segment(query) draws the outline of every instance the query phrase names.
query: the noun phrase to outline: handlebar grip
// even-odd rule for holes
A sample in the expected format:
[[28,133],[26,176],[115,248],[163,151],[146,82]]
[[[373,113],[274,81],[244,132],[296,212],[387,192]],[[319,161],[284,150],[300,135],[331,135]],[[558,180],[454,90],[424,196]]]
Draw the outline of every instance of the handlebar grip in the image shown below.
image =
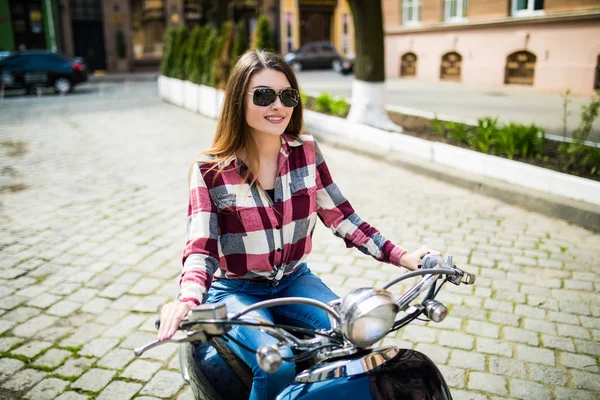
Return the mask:
[[421,266],[422,264],[422,269],[433,269],[439,264],[440,266],[444,266],[444,262],[442,257],[441,255],[437,255],[431,254],[430,253],[423,256]]

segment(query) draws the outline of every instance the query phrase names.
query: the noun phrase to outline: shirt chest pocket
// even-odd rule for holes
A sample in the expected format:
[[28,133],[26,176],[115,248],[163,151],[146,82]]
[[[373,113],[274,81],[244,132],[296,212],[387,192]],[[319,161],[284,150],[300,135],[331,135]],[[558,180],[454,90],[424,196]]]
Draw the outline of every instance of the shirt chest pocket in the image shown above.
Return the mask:
[[292,220],[297,221],[310,218],[316,210],[316,180],[314,175],[309,175],[305,177],[293,179],[290,183],[291,196],[292,214]]
[[310,195],[315,193],[316,189],[316,177],[313,175],[309,175],[299,178],[293,179],[290,183],[290,187],[292,196],[301,195]]
[[231,233],[231,234],[252,232],[262,229],[261,220],[258,208],[253,198],[251,193],[238,195],[238,194],[225,193],[216,196],[215,202],[219,212],[219,223],[221,230],[221,234]]

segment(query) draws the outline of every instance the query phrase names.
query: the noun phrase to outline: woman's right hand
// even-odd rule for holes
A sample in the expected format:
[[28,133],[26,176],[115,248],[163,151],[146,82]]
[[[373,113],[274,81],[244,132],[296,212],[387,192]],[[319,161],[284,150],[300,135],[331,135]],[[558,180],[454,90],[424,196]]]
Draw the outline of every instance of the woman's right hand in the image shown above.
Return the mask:
[[164,305],[161,310],[159,331],[158,332],[158,340],[163,341],[172,337],[178,329],[182,320],[186,316],[190,309],[190,306],[186,303],[178,301],[174,301]]

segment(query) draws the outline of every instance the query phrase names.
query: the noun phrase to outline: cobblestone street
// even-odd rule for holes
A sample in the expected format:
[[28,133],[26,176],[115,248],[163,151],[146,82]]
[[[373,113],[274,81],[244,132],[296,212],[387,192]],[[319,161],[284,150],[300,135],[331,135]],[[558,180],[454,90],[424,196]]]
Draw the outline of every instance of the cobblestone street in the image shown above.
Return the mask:
[[[177,295],[186,220],[188,170],[197,153],[210,146],[216,122],[160,101],[153,82],[82,87],[69,96],[13,97],[0,101],[1,178],[2,196],[0,246],[0,399],[183,399],[193,398],[180,375],[176,345],[159,346],[137,359],[131,350],[157,338],[154,323],[159,307]],[[383,342],[422,351],[438,364],[456,399],[600,399],[600,235],[556,219],[552,219],[322,143],[322,149],[336,181],[361,216],[389,238],[411,250],[425,243],[452,256],[457,265],[478,275],[475,286],[445,285],[439,298],[450,308],[449,317],[441,324],[415,322]],[[340,295],[360,286],[382,285],[402,273],[400,269],[379,263],[355,249],[349,249],[319,222],[308,266]]]

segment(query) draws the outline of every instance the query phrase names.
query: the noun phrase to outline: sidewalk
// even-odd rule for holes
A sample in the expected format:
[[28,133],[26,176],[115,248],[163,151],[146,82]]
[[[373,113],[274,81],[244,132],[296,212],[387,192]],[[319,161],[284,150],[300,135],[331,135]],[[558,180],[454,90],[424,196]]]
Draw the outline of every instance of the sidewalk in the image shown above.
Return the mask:
[[89,78],[88,82],[93,83],[109,83],[132,82],[155,81],[160,73],[158,72],[146,72],[124,73],[91,74]]
[[[509,86],[494,88],[484,88],[468,86],[455,82],[430,82],[412,79],[388,79],[386,82],[388,106],[399,106],[421,112],[441,114],[466,120],[475,120],[486,116],[498,117],[501,122],[535,123],[544,127],[547,133],[563,136],[563,108],[560,94],[535,92],[528,87],[517,87]],[[343,76],[331,71],[304,71],[298,74],[301,89],[307,92],[324,92],[351,98],[352,76]],[[571,95],[569,107],[568,125],[569,131],[576,129],[580,121],[581,106],[589,104],[590,98]],[[600,119],[596,119],[590,140],[600,141]]]
[[[119,85],[102,96],[95,92],[53,98],[51,102],[32,98],[0,104],[0,133],[3,143],[22,142],[26,151],[4,157],[23,186],[19,191],[4,193],[0,213],[0,398],[38,400],[192,399],[180,376],[176,345],[164,345],[135,358],[132,350],[157,338],[154,323],[159,308],[177,295],[187,208],[187,177],[191,161],[212,143],[216,122],[158,100],[155,82],[129,84],[129,91]],[[439,298],[451,310],[443,324],[415,322],[384,341],[384,346],[393,344],[425,353],[439,366],[456,400],[534,399],[595,400],[600,390],[600,235],[555,218],[546,217],[444,182],[440,182],[381,161],[322,143],[321,147],[335,181],[361,217],[393,241],[411,250],[424,243],[453,256],[455,263],[478,276],[475,286],[444,286]],[[341,296],[358,287],[382,285],[402,273],[398,268],[378,262],[354,249],[350,249],[319,222],[313,236],[314,247],[307,264]]]

